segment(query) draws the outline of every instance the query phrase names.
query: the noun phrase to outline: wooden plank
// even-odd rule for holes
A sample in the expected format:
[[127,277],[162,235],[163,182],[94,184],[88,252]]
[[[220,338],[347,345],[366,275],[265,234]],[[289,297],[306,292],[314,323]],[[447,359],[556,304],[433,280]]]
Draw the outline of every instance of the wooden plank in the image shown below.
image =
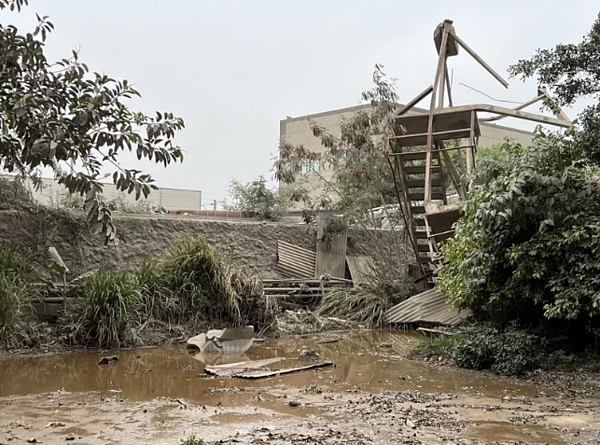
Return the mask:
[[204,367],[205,374],[214,375],[220,377],[230,377],[239,372],[242,372],[259,368],[275,363],[279,362],[285,359],[284,357],[278,357],[253,361],[249,361]]
[[437,67],[431,99],[430,108],[428,115],[427,138],[427,143],[426,147],[427,153],[425,164],[425,185],[424,189],[425,199],[425,205],[431,201],[431,175],[433,142],[433,137],[434,115],[436,104],[436,95],[440,85],[440,81],[442,80],[442,88],[444,88],[442,78],[444,73],[443,68],[444,68],[447,56],[447,46],[449,31],[451,24],[445,21],[442,30],[443,35],[442,36]]
[[451,89],[450,79],[448,73],[447,64],[444,68],[444,74],[447,92],[448,92],[448,98],[449,106],[452,107],[453,105],[453,101]]
[[326,362],[315,363],[300,367],[283,369],[277,370],[273,370],[265,372],[258,370],[254,372],[246,373],[238,373],[233,376],[237,378],[248,379],[259,379],[279,376],[292,373],[313,369],[331,366],[334,363],[326,361]]
[[[424,194],[425,193],[422,192],[418,193],[409,193],[409,199],[412,200],[419,201],[423,201],[424,199]],[[440,199],[438,200],[444,199],[445,195],[441,192],[432,192],[431,197],[433,200]]]
[[400,116],[406,113],[420,102],[426,97],[433,91],[433,86],[430,86],[413,99],[400,110],[396,115],[396,116]]
[[[536,97],[518,106],[513,108],[513,110],[521,110],[539,101],[544,99],[545,95],[541,94]],[[479,120],[482,122],[491,122],[503,119],[507,116],[495,116],[493,117],[482,119]]]
[[[426,166],[423,165],[419,166],[410,166],[404,167],[404,172],[407,174],[424,174],[425,172],[425,167]],[[431,169],[432,173],[439,172],[440,167],[438,166],[432,166]]]
[[507,89],[509,85],[508,82],[505,80],[490,66],[473,50],[453,32],[452,34],[457,43],[464,49],[481,65],[495,78]]
[[[407,180],[407,187],[410,188],[423,188],[424,186],[424,179],[415,179],[411,180]],[[438,178],[432,178],[432,187],[437,187],[441,186],[441,180]]]
[[521,111],[499,106],[486,104],[476,104],[472,105],[465,105],[445,108],[436,110],[436,115],[440,115],[465,111],[472,111],[484,112],[533,121],[535,122],[557,126],[565,128],[570,128],[573,124],[560,119],[527,112]]
[[342,278],[333,278],[330,280],[322,281],[318,279],[293,279],[266,279],[262,280],[264,285],[271,285],[294,284],[298,284],[313,285],[317,286],[321,284],[325,285],[325,286],[329,285],[352,284],[353,281]]

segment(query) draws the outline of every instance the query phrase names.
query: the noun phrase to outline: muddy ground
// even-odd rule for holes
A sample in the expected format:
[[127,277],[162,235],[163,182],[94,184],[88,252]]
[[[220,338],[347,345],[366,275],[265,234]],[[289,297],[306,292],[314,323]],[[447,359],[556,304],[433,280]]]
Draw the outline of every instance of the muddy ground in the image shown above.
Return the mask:
[[[580,373],[551,375],[539,373],[532,377],[541,383],[515,381],[485,374],[448,369],[406,360],[403,356],[415,335],[393,331],[371,332],[269,341],[254,346],[242,357],[190,355],[181,347],[171,347],[121,351],[117,365],[96,366],[100,354],[73,354],[0,360],[0,443],[17,444],[32,441],[41,443],[118,444],[175,444],[193,433],[209,444],[501,444],[517,443],[538,444],[600,444],[600,377]],[[334,362],[335,366],[257,381],[210,378],[203,373],[204,365],[274,357],[295,357],[304,349],[317,350],[323,358]],[[323,339],[338,341],[324,344]]]

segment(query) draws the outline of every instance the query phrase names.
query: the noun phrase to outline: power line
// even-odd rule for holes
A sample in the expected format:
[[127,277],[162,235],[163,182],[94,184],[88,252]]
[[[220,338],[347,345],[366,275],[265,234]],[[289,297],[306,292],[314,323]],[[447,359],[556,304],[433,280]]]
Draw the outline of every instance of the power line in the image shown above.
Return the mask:
[[489,98],[490,100],[498,102],[514,104],[518,105],[522,105],[524,103],[514,101],[506,100],[496,99],[481,91],[475,88],[461,82],[459,82],[459,84],[474,91],[483,95]]

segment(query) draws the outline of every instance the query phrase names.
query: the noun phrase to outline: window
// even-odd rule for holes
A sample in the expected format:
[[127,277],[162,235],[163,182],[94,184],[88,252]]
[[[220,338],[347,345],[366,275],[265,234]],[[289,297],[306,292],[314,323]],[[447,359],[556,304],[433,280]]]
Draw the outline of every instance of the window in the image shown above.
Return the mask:
[[309,174],[318,173],[320,172],[322,167],[321,162],[321,155],[319,154],[316,159],[312,160],[307,159],[302,162],[301,170],[302,174],[306,174],[305,175]]

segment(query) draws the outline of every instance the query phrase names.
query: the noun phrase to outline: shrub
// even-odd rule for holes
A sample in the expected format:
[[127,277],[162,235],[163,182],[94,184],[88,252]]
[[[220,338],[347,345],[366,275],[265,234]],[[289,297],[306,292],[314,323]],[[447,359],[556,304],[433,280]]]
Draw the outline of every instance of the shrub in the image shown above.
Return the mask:
[[35,297],[35,292],[32,285],[35,275],[34,262],[30,253],[6,247],[0,247],[0,346],[12,346],[20,343],[27,342],[27,318],[32,312],[31,304]]
[[488,324],[460,327],[452,335],[433,338],[423,337],[409,352],[409,356],[413,358],[430,359],[444,359],[460,367],[477,370],[488,369],[498,374],[510,376],[519,376],[543,366],[548,366],[555,361],[552,354],[548,354],[546,350],[547,342],[541,337],[529,331],[513,326],[501,329]]
[[408,358],[431,360],[440,360],[451,361],[455,343],[455,339],[453,335],[441,335],[439,336],[423,336],[419,338],[418,342],[411,346],[407,354]]
[[70,325],[72,338],[77,344],[100,348],[116,348],[135,343],[136,337],[134,326],[138,319],[141,300],[139,285],[134,275],[127,272],[118,272],[101,271],[86,280],[76,297],[65,305],[65,316]]
[[23,206],[31,205],[33,201],[31,194],[21,179],[17,177],[6,177],[0,176],[0,209],[6,210],[7,209],[17,209]]
[[507,155],[505,160],[490,159],[478,166],[475,186],[464,207],[464,214],[456,225],[456,236],[443,245],[444,264],[440,271],[439,285],[454,306],[473,309],[479,316],[494,317],[501,313],[507,320],[529,318],[532,322],[544,319],[593,320],[600,315],[600,264],[597,260],[600,249],[600,189],[590,181],[585,168],[570,156],[570,143],[556,136],[539,135],[530,149],[509,143],[505,144]]
[[145,318],[163,321],[169,323],[179,323],[182,317],[181,308],[176,294],[166,286],[164,271],[159,261],[151,260],[153,261],[144,260],[135,272],[140,287],[142,307]]
[[232,181],[229,190],[231,197],[232,203],[225,206],[228,210],[248,212],[254,214],[256,218],[263,220],[279,221],[285,215],[290,204],[290,197],[286,194],[284,189],[268,189],[266,180],[263,176],[259,176],[258,178],[246,184],[243,184],[237,181]]
[[193,434],[184,439],[180,440],[181,445],[204,445],[205,443],[203,439],[195,437],[197,436]]

